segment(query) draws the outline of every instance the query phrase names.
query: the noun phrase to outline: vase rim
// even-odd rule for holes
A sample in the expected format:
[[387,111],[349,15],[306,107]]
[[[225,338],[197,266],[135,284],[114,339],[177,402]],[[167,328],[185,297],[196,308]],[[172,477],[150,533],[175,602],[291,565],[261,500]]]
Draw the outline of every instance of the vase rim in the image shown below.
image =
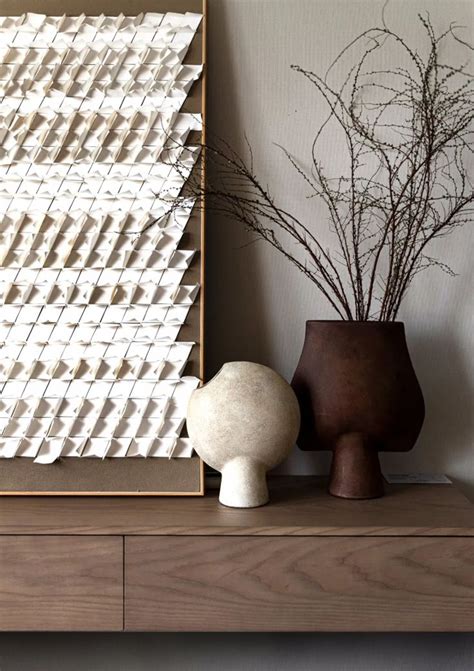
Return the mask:
[[202,389],[218,378],[222,376],[229,367],[233,364],[248,364],[252,366],[259,366],[265,368],[270,368],[263,364],[256,362],[244,360],[231,360],[223,363],[216,373],[209,379],[199,385],[196,389],[197,392]]
[[386,326],[397,327],[404,326],[404,321],[387,321],[365,320],[339,320],[335,319],[319,320],[315,319],[313,320],[307,320],[305,324],[323,324],[352,325],[359,325],[357,326],[368,325]]

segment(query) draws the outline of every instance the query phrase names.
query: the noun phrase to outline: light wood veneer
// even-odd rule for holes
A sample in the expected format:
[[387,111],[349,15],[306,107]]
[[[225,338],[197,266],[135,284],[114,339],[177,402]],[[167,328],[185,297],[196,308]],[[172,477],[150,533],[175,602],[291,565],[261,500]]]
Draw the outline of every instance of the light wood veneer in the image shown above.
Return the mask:
[[38,497],[8,497],[0,501],[0,630],[253,631],[474,631],[474,507],[451,485],[388,486],[385,498],[367,501],[346,501],[328,496],[323,481],[310,477],[275,478],[270,484],[271,502],[267,506],[247,511],[221,507],[214,491],[202,498]]
[[125,626],[127,630],[197,631],[470,631],[473,627],[474,597],[474,538],[414,538],[254,538],[131,538],[126,539],[125,570]]
[[123,626],[123,540],[118,537],[109,537],[21,536],[7,537],[0,537],[0,631],[48,630],[75,631],[82,630],[107,631],[120,631]]

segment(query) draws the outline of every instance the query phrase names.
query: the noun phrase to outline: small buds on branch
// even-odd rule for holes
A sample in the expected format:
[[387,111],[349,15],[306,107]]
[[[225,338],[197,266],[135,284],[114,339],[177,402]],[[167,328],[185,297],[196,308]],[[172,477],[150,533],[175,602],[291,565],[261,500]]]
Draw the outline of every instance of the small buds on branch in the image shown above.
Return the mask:
[[[459,46],[471,48],[456,35],[453,25],[437,37],[429,19],[419,16],[428,46],[426,58],[386,26],[367,30],[352,41],[337,57],[324,77],[298,66],[291,66],[312,84],[328,109],[328,117],[317,131],[311,149],[311,170],[307,173],[286,149],[279,147],[314,199],[320,200],[326,208],[331,229],[335,235],[336,249],[332,252],[325,248],[312,221],[307,223],[285,209],[255,175],[252,150],[248,142],[248,160],[243,159],[225,140],[208,141],[202,147],[206,161],[200,161],[188,178],[181,197],[168,199],[170,213],[183,199],[194,198],[208,209],[242,224],[249,230],[272,245],[312,281],[342,319],[391,321],[396,319],[403,299],[415,276],[426,269],[436,267],[452,274],[447,265],[426,252],[430,244],[473,218],[474,191],[468,164],[473,155],[473,76],[464,65],[457,67],[441,61],[440,46],[452,40]],[[318,149],[325,132],[335,127],[341,132],[341,141],[336,150],[345,156],[346,173],[332,176],[320,160]],[[358,50],[358,57],[338,87],[329,84],[329,75],[354,50]],[[391,69],[380,69],[381,51],[392,47],[397,50],[400,65]],[[183,175],[182,152],[178,151],[170,162],[174,170]]]

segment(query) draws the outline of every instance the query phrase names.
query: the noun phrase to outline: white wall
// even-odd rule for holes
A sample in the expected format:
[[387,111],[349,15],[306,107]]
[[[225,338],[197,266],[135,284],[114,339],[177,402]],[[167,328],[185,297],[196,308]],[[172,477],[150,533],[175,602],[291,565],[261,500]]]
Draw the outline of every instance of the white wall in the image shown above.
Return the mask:
[[[313,133],[326,111],[312,84],[289,68],[292,63],[323,73],[337,54],[353,37],[379,21],[383,2],[374,0],[209,0],[209,128],[217,135],[227,138],[240,152],[245,152],[244,132],[251,141],[258,175],[287,209],[307,219],[331,245],[326,226],[326,212],[313,200],[306,200],[308,190],[274,144],[281,143],[303,161],[308,160]],[[436,249],[459,275],[452,279],[435,269],[418,278],[403,306],[400,317],[406,324],[408,343],[425,398],[427,411],[423,432],[414,450],[408,454],[383,456],[385,471],[445,472],[457,479],[466,490],[474,493],[474,357],[473,248],[474,230],[473,224],[447,238]],[[225,360],[248,359],[271,365],[290,380],[303,344],[305,319],[336,318],[310,282],[262,240],[248,246],[251,236],[236,225],[210,215],[208,224],[207,327],[208,376],[212,376]],[[417,46],[422,46],[417,13],[429,10],[434,29],[443,30],[452,21],[467,27],[463,38],[472,39],[474,4],[466,0],[391,0],[384,13],[387,24]],[[295,451],[284,470],[295,473],[318,473],[327,470],[328,455]],[[338,149],[336,142],[322,162],[337,161]],[[454,47],[444,56],[458,60],[460,51]]]

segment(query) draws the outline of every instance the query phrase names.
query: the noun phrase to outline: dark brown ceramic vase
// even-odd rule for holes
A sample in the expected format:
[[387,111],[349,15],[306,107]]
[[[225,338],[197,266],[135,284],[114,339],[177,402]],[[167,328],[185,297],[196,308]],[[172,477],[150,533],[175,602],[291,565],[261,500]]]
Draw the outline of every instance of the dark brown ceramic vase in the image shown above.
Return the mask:
[[414,446],[424,421],[424,400],[408,353],[403,322],[307,321],[303,351],[291,383],[301,406],[301,428],[297,446],[304,450],[333,450],[329,492],[336,496],[355,499],[375,498],[383,495],[383,484],[378,455],[379,451],[408,451]]

